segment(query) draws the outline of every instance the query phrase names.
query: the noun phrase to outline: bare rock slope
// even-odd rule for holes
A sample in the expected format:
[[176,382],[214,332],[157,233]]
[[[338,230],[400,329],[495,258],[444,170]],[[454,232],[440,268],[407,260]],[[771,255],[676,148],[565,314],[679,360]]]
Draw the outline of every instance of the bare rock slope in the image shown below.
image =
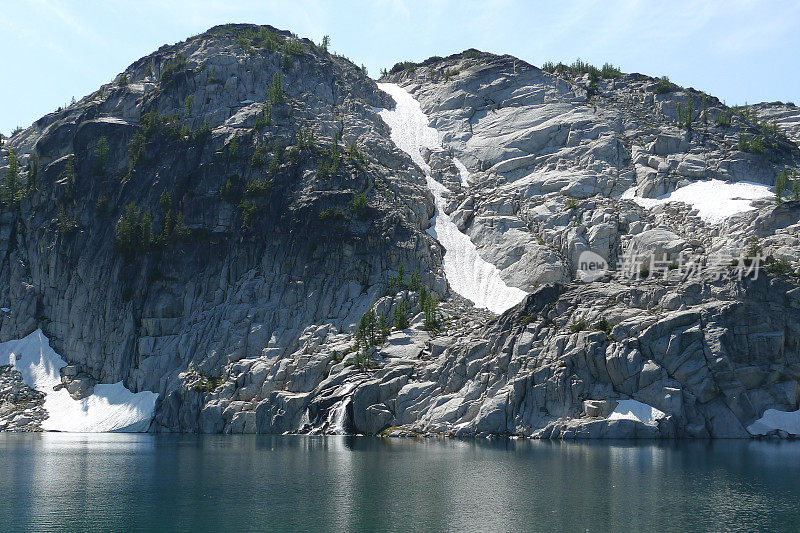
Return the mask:
[[[137,60],[112,83],[64,110],[48,115],[8,141],[2,154],[6,172],[18,167],[18,186],[4,202],[0,228],[1,340],[20,338],[40,327],[56,350],[87,384],[123,381],[130,390],[159,393],[151,431],[488,435],[521,435],[545,438],[674,437],[739,437],[787,431],[759,421],[768,410],[794,412],[800,400],[800,294],[795,275],[800,261],[800,204],[790,194],[776,204],[771,187],[800,163],[791,113],[768,106],[730,110],[716,98],[643,75],[554,66],[545,71],[512,57],[469,52],[395,67],[383,80],[395,99],[348,61],[296,36],[268,27],[229,24]],[[519,295],[500,316],[479,307],[452,277],[459,268],[477,283],[496,272],[502,289]],[[580,261],[586,251],[596,255],[608,270],[588,281]],[[653,256],[662,264],[637,263],[628,277],[617,274],[630,258]],[[455,264],[454,242],[477,253],[479,260]],[[763,255],[758,276],[737,256]],[[697,269],[715,270],[717,276],[694,276],[684,270],[687,257]],[[400,120],[400,113],[427,120],[427,129]],[[488,275],[469,276],[477,263]]]

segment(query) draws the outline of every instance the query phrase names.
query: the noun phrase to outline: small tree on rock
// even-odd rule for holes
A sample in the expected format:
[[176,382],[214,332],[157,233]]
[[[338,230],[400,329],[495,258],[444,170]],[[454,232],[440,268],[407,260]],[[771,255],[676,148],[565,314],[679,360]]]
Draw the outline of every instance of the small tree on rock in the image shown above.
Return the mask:
[[2,200],[5,205],[15,205],[20,199],[22,189],[21,184],[19,170],[19,161],[16,155],[13,151],[9,151],[9,155],[8,160],[9,164],[2,187]]
[[109,145],[106,136],[100,136],[95,147],[94,154],[94,161],[93,170],[95,175],[100,175],[105,172],[109,151]]
[[130,202],[126,206],[124,211],[117,223],[115,230],[115,248],[123,257],[126,262],[131,260],[134,256],[140,241],[139,229],[140,211],[134,202]]
[[285,94],[282,85],[282,75],[280,71],[274,73],[272,80],[272,83],[268,89],[268,97],[270,105],[277,105],[282,104],[285,100]]
[[395,305],[393,312],[393,326],[398,330],[402,330],[407,328],[410,326],[408,316],[409,308],[407,300],[402,300]]
[[357,327],[356,335],[356,339],[365,345],[376,345],[376,335],[378,323],[378,319],[374,310],[371,309],[362,316]]
[[788,173],[784,168],[777,176],[775,182],[774,190],[775,194],[775,200],[777,204],[781,204],[783,202],[783,198],[786,188],[788,184]]

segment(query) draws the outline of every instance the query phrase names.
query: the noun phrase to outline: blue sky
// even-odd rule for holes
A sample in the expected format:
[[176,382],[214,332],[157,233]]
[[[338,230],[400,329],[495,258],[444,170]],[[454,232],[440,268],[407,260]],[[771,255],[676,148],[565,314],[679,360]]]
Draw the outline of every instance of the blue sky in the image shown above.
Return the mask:
[[0,16],[0,65],[4,80],[0,85],[0,132],[7,134],[16,126],[25,126],[59,106],[93,91],[135,60],[166,43],[174,43],[222,22],[248,22],[272,25],[318,41],[329,33],[333,50],[367,66],[372,75],[400,60],[421,60],[432,55],[445,55],[473,47],[497,53],[510,53],[539,66],[546,60],[570,62],[578,57],[599,65],[608,60],[626,71],[668,76],[675,82],[709,92],[732,104],[779,100],[800,103],[800,3],[796,0],[679,0],[675,1],[613,0],[587,0],[548,2],[501,0],[384,0],[341,2],[314,0],[277,1],[265,0],[134,0],[16,0],[4,3]]

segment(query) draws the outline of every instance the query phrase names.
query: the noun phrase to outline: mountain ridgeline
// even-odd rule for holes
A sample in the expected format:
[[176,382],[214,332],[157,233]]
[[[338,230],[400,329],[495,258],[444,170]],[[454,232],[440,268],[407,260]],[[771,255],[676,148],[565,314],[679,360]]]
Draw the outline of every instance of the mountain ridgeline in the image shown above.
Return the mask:
[[[792,424],[776,423],[775,412],[788,419],[800,400],[800,186],[799,109],[790,103],[729,108],[712,96],[656,78],[578,63],[533,66],[519,59],[469,50],[452,56],[398,64],[375,83],[363,69],[309,40],[268,26],[223,25],[143,57],[90,96],[44,117],[7,139],[0,154],[3,206],[0,221],[0,342],[21,339],[40,329],[67,365],[59,371],[61,383],[76,403],[94,394],[97,385],[122,382],[129,391],[158,394],[145,426],[152,432],[375,434],[394,435],[520,435],[544,438],[788,436]],[[48,417],[48,390],[38,390],[4,351],[0,376],[0,430],[37,431]],[[666,266],[659,276],[654,263],[638,264],[633,277],[608,274],[587,281],[580,258],[587,251],[619,271],[626,257],[654,256]],[[717,277],[682,275],[684,258],[720,269]],[[743,256],[763,258],[759,275],[738,279]]]

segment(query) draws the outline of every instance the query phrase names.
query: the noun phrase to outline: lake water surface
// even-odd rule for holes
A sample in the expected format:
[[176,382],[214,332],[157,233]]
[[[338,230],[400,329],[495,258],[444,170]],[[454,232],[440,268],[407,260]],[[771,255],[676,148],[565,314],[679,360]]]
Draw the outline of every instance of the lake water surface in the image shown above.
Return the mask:
[[424,440],[345,437],[135,435],[49,434],[0,434],[0,531],[146,530],[189,531],[575,531],[796,530],[800,525],[800,443],[740,441],[644,443],[626,442],[569,443],[565,442]]

